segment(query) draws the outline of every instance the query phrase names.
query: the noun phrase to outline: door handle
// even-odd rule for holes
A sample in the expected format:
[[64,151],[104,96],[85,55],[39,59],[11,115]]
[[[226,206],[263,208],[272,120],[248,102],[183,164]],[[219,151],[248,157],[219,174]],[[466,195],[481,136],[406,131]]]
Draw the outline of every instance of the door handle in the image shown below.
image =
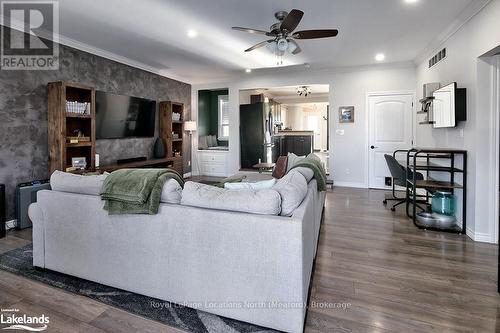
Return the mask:
[[372,145],[370,148],[370,149],[375,150],[373,149],[377,149],[380,147],[376,147]]

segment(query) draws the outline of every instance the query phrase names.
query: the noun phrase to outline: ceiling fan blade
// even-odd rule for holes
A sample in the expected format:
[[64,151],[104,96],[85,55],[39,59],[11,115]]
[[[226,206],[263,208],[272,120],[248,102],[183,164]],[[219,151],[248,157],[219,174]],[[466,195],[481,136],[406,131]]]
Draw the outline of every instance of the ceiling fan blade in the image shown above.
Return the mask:
[[249,52],[261,47],[262,47],[268,44],[269,43],[274,42],[274,40],[272,39],[270,40],[264,41],[257,44],[245,50],[245,52]]
[[262,30],[250,28],[238,27],[232,27],[233,31],[234,30],[251,33],[254,34],[259,34],[268,35],[269,37],[270,33],[269,32]]
[[300,47],[296,41],[295,43],[295,41],[291,39],[287,41],[290,42],[288,43],[294,44],[295,48],[292,53],[294,55],[295,55],[301,52],[302,51]]
[[282,22],[280,28],[281,30],[285,30],[289,32],[292,32],[299,24],[304,14],[303,12],[297,9],[293,9],[285,18]]
[[339,31],[336,29],[325,29],[321,30],[309,30],[299,31],[293,34],[292,37],[296,39],[310,39],[325,38],[334,37],[338,35]]

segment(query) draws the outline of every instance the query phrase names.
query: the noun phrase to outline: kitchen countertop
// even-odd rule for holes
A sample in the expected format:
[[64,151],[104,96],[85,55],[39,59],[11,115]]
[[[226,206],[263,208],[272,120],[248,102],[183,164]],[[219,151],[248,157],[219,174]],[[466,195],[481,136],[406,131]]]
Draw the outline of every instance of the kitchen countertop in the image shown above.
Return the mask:
[[314,135],[314,131],[297,131],[293,130],[291,131],[279,131],[278,134],[274,134],[274,136],[312,136]]

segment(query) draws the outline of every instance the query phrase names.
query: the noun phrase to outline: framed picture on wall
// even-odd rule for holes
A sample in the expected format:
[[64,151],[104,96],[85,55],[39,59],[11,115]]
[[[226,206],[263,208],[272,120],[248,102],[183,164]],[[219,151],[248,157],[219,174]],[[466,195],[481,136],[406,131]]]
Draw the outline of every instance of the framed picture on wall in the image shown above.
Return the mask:
[[344,106],[339,108],[339,122],[342,123],[354,123],[354,106]]

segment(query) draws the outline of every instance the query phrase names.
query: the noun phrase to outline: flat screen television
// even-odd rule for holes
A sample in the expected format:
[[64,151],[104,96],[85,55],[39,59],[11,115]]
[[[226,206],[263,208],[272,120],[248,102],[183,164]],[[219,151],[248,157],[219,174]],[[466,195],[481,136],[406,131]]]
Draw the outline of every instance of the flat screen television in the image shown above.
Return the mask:
[[457,83],[454,82],[434,91],[433,96],[434,97],[433,104],[433,114],[434,128],[445,128],[456,127],[459,121],[466,121],[466,106],[467,102],[466,97],[466,88],[457,88]]
[[96,139],[109,139],[133,137],[154,137],[155,128],[156,101],[147,99],[127,96],[114,94],[101,91],[96,91]]

